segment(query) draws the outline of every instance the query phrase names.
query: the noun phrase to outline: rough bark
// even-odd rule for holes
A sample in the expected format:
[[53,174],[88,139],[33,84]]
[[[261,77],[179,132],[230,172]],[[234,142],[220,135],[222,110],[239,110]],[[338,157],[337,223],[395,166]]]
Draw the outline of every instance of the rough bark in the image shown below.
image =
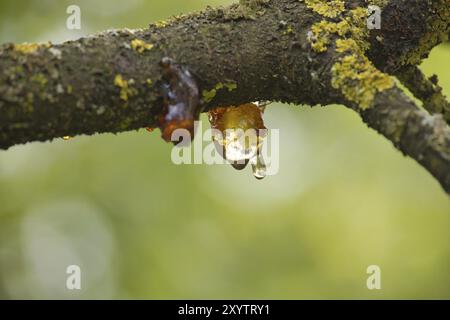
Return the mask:
[[[450,130],[438,109],[433,109],[434,116],[422,111],[395,86],[375,94],[373,100],[364,108],[333,84],[333,69],[344,55],[335,44],[338,35],[331,34],[327,52],[318,52],[312,48],[310,37],[311,26],[320,21],[339,21],[338,17],[326,19],[311,7],[311,1],[285,0],[249,0],[226,8],[211,9],[153,24],[143,30],[114,30],[58,45],[45,44],[40,46],[7,44],[0,46],[0,149],[6,149],[13,145],[34,141],[46,141],[57,137],[106,132],[116,132],[156,126],[161,109],[160,92],[161,70],[158,63],[167,55],[191,71],[204,95],[204,110],[219,106],[235,105],[253,101],[267,100],[298,104],[323,105],[341,103],[360,113],[366,123],[392,141],[397,148],[423,165],[450,194]],[[382,29],[368,32],[366,55],[381,72],[399,76],[411,66],[418,65],[431,49],[449,35],[449,8],[447,0],[401,0],[379,1],[345,0],[345,12],[360,7],[367,7],[368,3],[383,3]],[[224,89],[210,91],[220,86]]]
[[396,74],[400,81],[413,93],[415,97],[423,102],[423,106],[430,114],[442,114],[447,124],[450,124],[450,104],[442,93],[442,89],[438,84],[437,76],[435,75],[428,79],[425,76],[417,66],[409,65],[396,72]]

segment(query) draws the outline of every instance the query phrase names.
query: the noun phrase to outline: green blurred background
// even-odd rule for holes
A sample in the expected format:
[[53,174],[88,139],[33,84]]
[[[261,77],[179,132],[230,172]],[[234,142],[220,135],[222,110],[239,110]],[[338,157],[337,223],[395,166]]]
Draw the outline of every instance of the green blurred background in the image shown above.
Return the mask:
[[[20,298],[173,298],[267,298],[272,299],[335,298],[450,298],[450,201],[436,181],[419,165],[396,150],[389,141],[366,127],[355,113],[341,106],[314,108],[274,104],[266,110],[266,127],[281,129],[280,174],[257,181],[248,169],[241,173],[227,166],[188,165],[176,166],[170,160],[171,146],[161,140],[158,132],[150,134],[144,130],[116,135],[108,134],[20,146],[0,152],[0,297],[5,299]],[[149,22],[213,5],[226,5],[232,1],[208,0],[120,0],[73,1],[1,0],[0,5],[0,42],[51,41],[57,43],[106,29],[145,27]],[[446,92],[450,97],[450,45],[441,45],[422,66],[427,74],[437,73]],[[80,5],[82,12],[82,31],[66,30],[66,7],[71,4]],[[66,266],[78,264],[82,270],[82,291],[66,290]],[[366,268],[372,264],[380,265],[382,273],[382,290],[368,290]]]

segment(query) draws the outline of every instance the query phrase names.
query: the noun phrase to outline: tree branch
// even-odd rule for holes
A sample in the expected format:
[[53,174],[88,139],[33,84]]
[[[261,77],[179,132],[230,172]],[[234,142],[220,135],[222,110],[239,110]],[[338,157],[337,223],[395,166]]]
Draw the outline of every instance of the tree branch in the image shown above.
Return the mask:
[[[6,149],[14,145],[34,141],[44,141],[59,137],[106,132],[116,132],[157,126],[161,108],[160,94],[161,70],[159,63],[163,57],[169,56],[190,70],[204,95],[204,111],[219,106],[236,105],[252,101],[267,100],[298,104],[323,105],[342,103],[360,113],[365,122],[393,142],[398,149],[415,159],[434,175],[446,191],[450,194],[450,130],[443,120],[420,111],[399,89],[390,85],[389,75],[404,67],[417,64],[435,46],[445,39],[449,32],[449,10],[447,0],[390,0],[383,8],[382,30],[366,31],[361,25],[360,9],[375,1],[354,0],[343,2],[342,11],[330,16],[326,2],[307,0],[251,0],[225,8],[211,9],[161,22],[141,30],[112,30],[94,36],[60,44],[26,45],[4,44],[0,49],[0,149]],[[367,68],[358,72],[336,73],[344,70],[349,59]],[[349,40],[357,44],[349,51],[341,46]],[[314,31],[321,33],[319,38]]]
[[393,143],[396,148],[417,161],[424,167],[439,181],[446,192],[450,194],[450,131],[448,126],[440,114],[431,115],[424,111],[419,110],[415,104],[398,88],[395,88],[378,95],[375,100],[375,107],[362,112],[362,118],[368,125],[382,134]]
[[450,104],[442,93],[442,88],[438,85],[436,75],[430,79],[427,79],[420,69],[416,66],[407,66],[396,73],[396,74],[400,81],[412,92],[415,97],[423,102],[423,107],[431,114],[442,114],[447,124],[450,124]]

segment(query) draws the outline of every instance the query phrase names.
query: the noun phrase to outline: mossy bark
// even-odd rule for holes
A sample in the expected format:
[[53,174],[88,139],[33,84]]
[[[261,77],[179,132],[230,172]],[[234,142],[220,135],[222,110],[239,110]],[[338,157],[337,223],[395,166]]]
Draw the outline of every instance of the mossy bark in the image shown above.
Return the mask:
[[[395,87],[375,94],[369,108],[365,110],[332,85],[332,68],[344,55],[336,50],[334,42],[340,35],[331,34],[329,46],[325,52],[316,52],[311,45],[311,26],[326,19],[338,22],[339,18],[328,18],[311,9],[305,1],[293,0],[253,0],[223,8],[211,9],[157,23],[141,30],[115,30],[61,44],[25,45],[4,44],[0,48],[0,148],[6,149],[13,145],[34,141],[45,141],[58,137],[107,132],[116,132],[156,126],[161,109],[160,93],[161,71],[159,63],[166,55],[190,70],[204,95],[204,110],[219,106],[235,105],[260,100],[278,101],[295,104],[322,105],[341,103],[357,111],[368,124],[391,140],[397,148],[418,161],[437,178],[446,191],[450,193],[450,130],[442,119],[433,117],[421,111]],[[449,34],[449,10],[447,0],[383,0],[383,29],[371,31],[362,39],[369,49],[364,53],[382,73],[393,74],[407,65],[418,63],[429,51]],[[352,0],[345,2],[343,15],[357,8],[365,8],[374,1]]]
[[450,104],[442,93],[442,89],[438,84],[438,79],[436,75],[434,75],[428,79],[426,77],[418,67],[413,65],[408,65],[396,72],[396,74],[400,81],[412,92],[415,97],[423,102],[423,106],[430,114],[442,114],[447,124],[450,124]]

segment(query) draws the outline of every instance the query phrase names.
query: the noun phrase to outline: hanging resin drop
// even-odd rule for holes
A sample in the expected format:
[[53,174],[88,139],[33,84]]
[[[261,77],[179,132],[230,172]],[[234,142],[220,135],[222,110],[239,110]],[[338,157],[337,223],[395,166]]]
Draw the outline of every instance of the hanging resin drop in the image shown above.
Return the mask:
[[213,140],[220,155],[225,159],[237,170],[241,170],[245,168],[250,161],[255,177],[259,179],[265,178],[266,167],[261,155],[261,149],[266,135],[264,123],[262,117],[264,108],[254,103],[249,103],[238,106],[220,107],[209,112],[209,118],[212,128],[216,130],[213,136]]
[[260,180],[265,178],[267,173],[267,168],[261,155],[257,155],[257,156],[253,158],[250,160],[251,162],[253,174],[256,179]]
[[172,141],[172,135],[176,129],[186,129],[190,134],[191,141],[194,137],[194,122],[198,120],[201,109],[201,103],[199,95],[199,90],[196,82],[193,76],[187,68],[178,64],[170,58],[166,57],[159,63],[162,69],[163,81],[161,85],[161,93],[163,105],[162,112],[159,118],[159,127],[161,131],[162,138],[168,142],[173,142],[176,146],[179,141]]

